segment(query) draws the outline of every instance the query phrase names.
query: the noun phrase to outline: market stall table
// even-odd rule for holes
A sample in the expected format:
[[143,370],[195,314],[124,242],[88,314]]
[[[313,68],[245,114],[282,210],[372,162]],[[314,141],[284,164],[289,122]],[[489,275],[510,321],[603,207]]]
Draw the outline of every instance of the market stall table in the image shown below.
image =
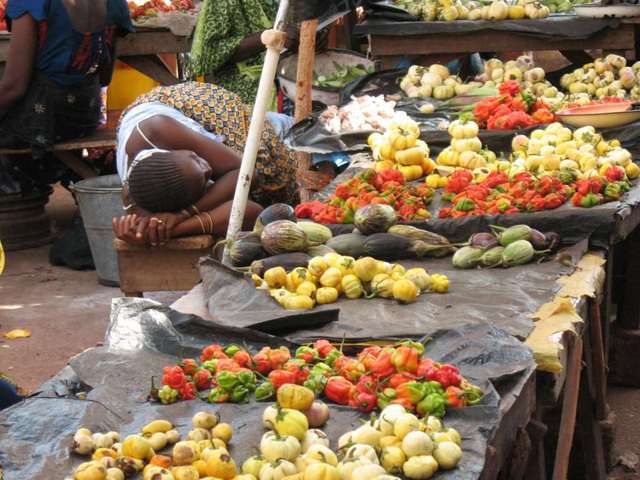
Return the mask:
[[569,15],[560,15],[538,20],[484,21],[424,22],[400,22],[382,18],[370,18],[355,27],[354,34],[368,37],[371,56],[381,59],[384,68],[391,68],[403,57],[436,54],[467,54],[482,52],[544,51],[558,50],[572,62],[585,63],[591,58],[585,51],[602,49],[610,52],[623,54],[627,51],[635,51],[638,19],[613,20],[609,19],[587,19]]
[[[157,54],[176,54],[189,52],[191,47],[191,37],[178,37],[166,29],[150,29],[138,28],[136,32],[128,35],[117,42],[117,55],[121,60],[137,70],[164,85],[171,85],[180,81],[169,69]],[[4,64],[7,60],[11,35],[9,32],[0,32],[0,71],[4,69]]]

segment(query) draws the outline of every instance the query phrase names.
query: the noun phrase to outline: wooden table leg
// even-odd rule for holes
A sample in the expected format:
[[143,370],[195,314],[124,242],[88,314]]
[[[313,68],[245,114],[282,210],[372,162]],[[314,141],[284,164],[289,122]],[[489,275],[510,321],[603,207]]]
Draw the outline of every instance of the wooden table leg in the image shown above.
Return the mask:
[[605,420],[608,415],[608,410],[606,400],[607,380],[603,340],[602,336],[601,301],[601,297],[599,296],[594,300],[589,300],[589,329],[591,344],[591,356],[594,393],[596,405],[596,417],[598,421]]
[[546,474],[544,436],[546,435],[548,428],[542,421],[542,407],[538,406],[533,417],[527,426],[532,448],[527,467],[524,476],[524,480],[546,480]]
[[582,367],[583,347],[582,338],[571,336],[567,347],[569,350],[567,365],[567,373],[564,390],[557,449],[554,462],[553,476],[553,480],[566,480],[568,472],[571,451],[574,437],[580,381]]
[[[593,351],[594,339],[590,337],[591,328],[585,332],[583,340],[583,356],[586,366],[580,379],[578,414],[580,435],[584,460],[584,470],[585,478],[597,480],[606,478],[606,472],[602,439],[602,434],[599,420],[605,419],[596,418],[595,411],[597,407],[598,387],[596,377],[596,368],[593,360],[595,352]],[[601,399],[604,405],[605,400]]]
[[69,151],[55,151],[53,155],[70,169],[84,179],[93,178],[98,176],[96,172],[79,156],[77,152]]
[[568,60],[573,64],[582,65],[593,62],[593,57],[584,51],[571,51],[561,50],[560,53]]

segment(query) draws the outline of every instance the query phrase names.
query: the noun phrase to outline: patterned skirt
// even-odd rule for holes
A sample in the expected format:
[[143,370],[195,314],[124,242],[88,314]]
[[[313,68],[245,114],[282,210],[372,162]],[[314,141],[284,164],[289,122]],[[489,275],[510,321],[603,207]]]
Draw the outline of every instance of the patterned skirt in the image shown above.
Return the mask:
[[[159,87],[139,97],[128,109],[144,103],[159,102],[178,110],[187,117],[201,124],[206,130],[224,137],[224,144],[231,148],[241,155],[245,147],[251,116],[251,109],[241,101],[237,95],[215,85],[195,82],[188,82],[168,87]],[[270,124],[266,121],[256,161],[255,180],[252,195],[255,201],[265,206],[280,202],[294,205],[298,203],[296,180],[296,153],[287,149]]]
[[15,105],[8,112],[0,122],[0,147],[17,147],[28,146],[32,148],[34,159],[40,159],[46,155],[45,151],[58,142],[82,137],[92,132],[99,124],[101,116],[101,87],[97,76],[89,80],[86,85],[70,87],[61,87],[38,73],[31,83],[25,96]]

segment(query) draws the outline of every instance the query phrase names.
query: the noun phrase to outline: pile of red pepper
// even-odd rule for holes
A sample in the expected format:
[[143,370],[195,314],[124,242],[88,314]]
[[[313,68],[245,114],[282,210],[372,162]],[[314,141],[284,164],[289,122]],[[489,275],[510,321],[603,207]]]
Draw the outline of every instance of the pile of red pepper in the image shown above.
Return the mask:
[[[354,357],[348,356],[326,340],[318,340],[314,344],[299,347],[293,357],[286,347],[275,348],[265,347],[253,356],[237,345],[210,345],[203,350],[199,360],[185,359],[176,365],[165,367],[160,390],[152,392],[152,397],[166,404],[181,400],[192,400],[198,396],[212,403],[248,402],[252,391],[258,401],[272,399],[283,384],[302,385],[338,404],[352,406],[363,412],[370,412],[377,408],[381,409],[390,404],[398,404],[421,415],[443,416],[448,409],[479,403],[484,393],[479,388],[466,381],[454,365],[438,363],[423,357],[424,344],[407,340],[392,346],[368,346]],[[259,376],[261,383],[256,383]]]
[[576,190],[571,199],[573,205],[579,207],[588,208],[602,204],[611,201],[616,201],[631,188],[631,184],[628,180],[624,169],[618,166],[611,166],[604,172],[604,178],[595,178],[580,180],[576,183]]
[[324,201],[313,201],[300,203],[295,209],[296,217],[310,219],[318,223],[329,224],[344,224],[353,223],[354,215],[359,208],[372,204],[383,204],[393,206],[399,218],[403,221],[422,220],[430,217],[427,207],[433,196],[433,190],[424,183],[414,184],[405,184],[404,178],[398,170],[388,169],[377,173],[372,169],[368,169],[349,180],[338,185],[334,194]]
[[496,172],[489,174],[485,180],[477,184],[472,183],[473,175],[464,169],[455,172],[451,175],[445,188],[444,198],[452,202],[452,207],[442,208],[438,214],[439,218],[456,218],[469,216],[507,214],[555,209],[564,204],[575,192],[575,179],[572,175],[562,172],[556,176],[548,175],[537,178],[527,172],[519,173],[510,180],[505,172]]
[[532,126],[551,123],[555,120],[555,116],[550,107],[542,100],[521,89],[519,82],[510,79],[499,86],[500,96],[488,97],[478,102],[474,108],[473,112],[475,120],[481,128],[501,130],[513,130],[527,128]]
[[140,17],[152,17],[156,16],[160,13],[174,11],[186,11],[196,9],[193,0],[173,0],[169,3],[167,3],[163,0],[150,0],[139,6],[135,1],[129,1],[128,5],[131,17],[134,20]]

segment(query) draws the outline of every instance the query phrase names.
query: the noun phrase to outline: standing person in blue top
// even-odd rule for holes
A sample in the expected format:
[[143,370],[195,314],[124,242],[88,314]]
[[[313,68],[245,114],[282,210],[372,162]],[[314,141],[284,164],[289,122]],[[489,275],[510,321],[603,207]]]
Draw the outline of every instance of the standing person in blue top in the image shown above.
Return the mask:
[[46,149],[57,142],[87,135],[99,125],[101,114],[101,87],[109,84],[113,70],[115,37],[133,31],[126,0],[9,0],[5,12],[7,24],[12,33],[7,63],[0,85],[0,146],[31,146],[34,159],[43,158]]

